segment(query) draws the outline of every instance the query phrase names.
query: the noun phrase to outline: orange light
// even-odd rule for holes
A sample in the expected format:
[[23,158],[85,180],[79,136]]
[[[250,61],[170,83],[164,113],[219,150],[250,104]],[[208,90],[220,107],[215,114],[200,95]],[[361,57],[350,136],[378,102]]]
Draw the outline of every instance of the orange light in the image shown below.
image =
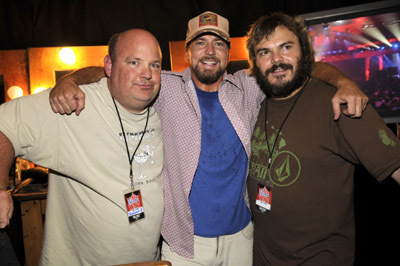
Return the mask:
[[43,87],[39,87],[35,89],[34,89],[32,93],[33,94],[35,94],[43,91],[47,89]]
[[18,86],[12,86],[10,87],[9,87],[7,91],[7,95],[12,99],[13,99],[23,96],[23,92],[22,88],[21,88]]
[[59,57],[62,62],[68,65],[72,65],[76,63],[76,57],[74,51],[70,48],[62,48],[59,53]]

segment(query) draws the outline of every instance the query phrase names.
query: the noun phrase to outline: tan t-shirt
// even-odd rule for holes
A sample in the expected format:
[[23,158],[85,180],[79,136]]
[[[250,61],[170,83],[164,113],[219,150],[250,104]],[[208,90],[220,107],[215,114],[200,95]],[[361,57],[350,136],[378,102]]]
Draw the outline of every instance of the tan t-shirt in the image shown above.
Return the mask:
[[[86,95],[85,109],[78,117],[74,115],[61,115],[53,113],[49,104],[49,90],[37,95],[23,97],[0,106],[0,130],[11,140],[17,155],[54,171],[49,178],[49,188],[41,265],[109,265],[157,259],[161,221],[164,209],[161,172],[164,158],[160,120],[152,107],[147,128],[132,164],[136,189],[141,188],[145,218],[129,224],[122,190],[130,187],[128,155],[118,117],[105,78],[98,82],[81,87]],[[147,113],[133,114],[118,105],[131,157],[139,141],[145,126]]]

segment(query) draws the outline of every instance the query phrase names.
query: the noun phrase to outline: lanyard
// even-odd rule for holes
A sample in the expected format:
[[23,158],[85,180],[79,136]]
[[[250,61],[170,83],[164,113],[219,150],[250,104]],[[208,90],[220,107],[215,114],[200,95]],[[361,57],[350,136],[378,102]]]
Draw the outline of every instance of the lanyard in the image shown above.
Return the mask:
[[115,101],[114,97],[112,97],[113,102],[117,113],[120,124],[124,139],[127,153],[129,163],[130,167],[130,172],[129,176],[131,183],[131,187],[132,191],[134,187],[133,176],[132,163],[134,159],[134,157],[143,139],[144,135],[146,132],[147,127],[149,119],[149,107],[147,107],[147,116],[145,126],[143,132],[143,133],[137,146],[135,150],[132,155],[133,156],[130,156],[127,139],[126,140],[126,136],[123,125],[118,108]]
[[265,134],[269,157],[267,168],[267,174],[269,173],[272,161],[273,153],[274,152],[278,137],[285,123],[292,111],[297,102],[305,88],[308,83],[310,79],[311,78],[308,78],[302,89],[297,95],[295,100],[293,104],[289,110],[286,116],[282,122],[276,135],[275,139],[273,143],[272,149],[270,148],[268,139],[267,130],[267,109],[269,96],[266,100],[265,113],[265,124],[264,122],[265,130]]

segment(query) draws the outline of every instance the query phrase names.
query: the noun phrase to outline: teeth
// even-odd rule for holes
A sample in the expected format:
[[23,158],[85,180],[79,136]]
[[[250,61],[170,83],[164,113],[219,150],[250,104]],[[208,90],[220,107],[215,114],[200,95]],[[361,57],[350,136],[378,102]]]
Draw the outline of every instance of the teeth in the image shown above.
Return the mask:
[[217,63],[214,61],[202,61],[203,64],[211,65],[215,65]]

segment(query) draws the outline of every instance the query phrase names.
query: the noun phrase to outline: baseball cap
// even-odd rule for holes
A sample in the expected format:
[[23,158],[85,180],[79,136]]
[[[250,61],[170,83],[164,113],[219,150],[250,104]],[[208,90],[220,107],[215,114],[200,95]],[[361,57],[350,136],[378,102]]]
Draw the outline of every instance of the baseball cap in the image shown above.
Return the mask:
[[186,37],[186,45],[195,38],[201,34],[206,33],[213,33],[215,34],[230,44],[229,27],[229,23],[227,19],[217,14],[210,11],[207,11],[191,19],[188,23],[188,27]]

